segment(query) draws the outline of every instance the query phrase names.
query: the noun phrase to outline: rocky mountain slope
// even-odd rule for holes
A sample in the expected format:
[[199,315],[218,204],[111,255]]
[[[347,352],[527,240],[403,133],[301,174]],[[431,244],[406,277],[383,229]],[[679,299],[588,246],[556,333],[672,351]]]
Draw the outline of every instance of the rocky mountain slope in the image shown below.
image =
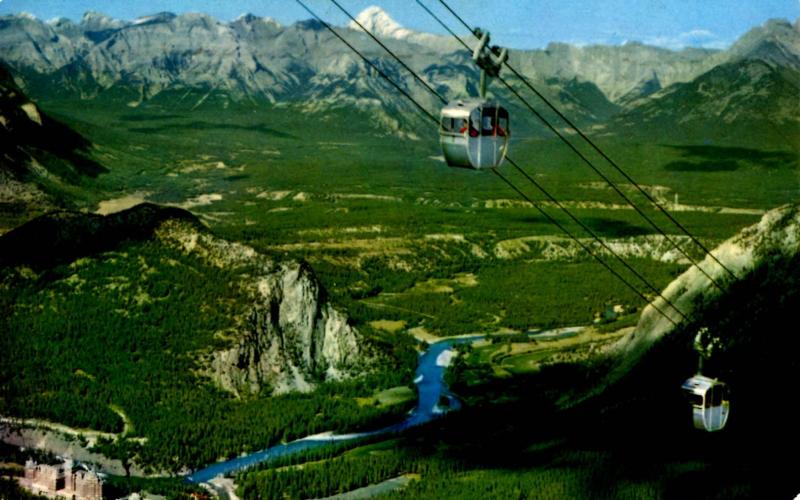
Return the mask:
[[[108,216],[64,212],[58,212],[35,219],[0,237],[0,269],[27,267],[42,270],[95,256],[118,248],[131,241],[152,241],[198,259],[210,268],[223,268],[239,277],[236,286],[246,300],[237,305],[238,315],[230,320],[230,326],[218,334],[223,343],[214,349],[200,352],[202,372],[212,377],[220,387],[239,395],[307,391],[322,381],[338,380],[369,371],[377,356],[366,341],[348,322],[346,317],[327,302],[325,293],[307,265],[295,262],[276,263],[259,254],[250,247],[218,239],[204,229],[194,216],[183,210],[145,204]],[[138,290],[132,289],[130,293],[132,302]]]
[[689,83],[677,84],[653,95],[649,100],[643,101],[629,111],[615,118],[610,126],[618,133],[636,137],[659,137],[667,141],[720,141],[750,146],[767,145],[800,148],[800,72],[783,67],[771,66],[763,60],[747,59],[718,66]]
[[766,145],[800,148],[800,24],[774,20],[752,30],[727,51],[724,61],[686,83],[679,83],[659,90],[654,80],[649,87],[654,92],[639,98],[626,97],[628,109],[614,118],[608,128],[629,136],[647,137],[658,136],[663,140],[719,140],[751,145]]
[[[347,48],[333,39],[321,25],[311,21],[282,26],[272,19],[245,15],[227,24],[204,14],[157,14],[130,22],[111,19],[98,13],[90,12],[77,24],[65,19],[45,23],[27,15],[6,16],[0,26],[0,55],[15,66],[49,75],[62,69],[60,76],[67,78],[70,72],[86,73],[100,89],[117,84],[140,85],[143,97],[151,97],[166,87],[177,85],[221,87],[239,93],[276,99],[308,98],[319,94],[302,88],[309,78],[318,77],[319,81],[351,77],[352,55]],[[512,51],[512,62],[527,76],[540,82],[550,79],[569,81],[576,78],[597,85],[611,102],[615,102],[655,74],[664,86],[690,80],[726,58],[719,51],[690,49],[676,52],[635,43],[618,46],[592,46],[581,48],[554,42],[544,50]],[[461,71],[467,55],[453,38],[415,32],[403,27],[378,7],[369,7],[358,15],[357,21],[386,41],[413,68],[429,77],[442,66]],[[376,58],[404,82],[412,82],[387,55],[364,35],[355,33],[361,29],[352,22],[340,31],[369,57]],[[444,90],[455,95],[468,89],[436,81]]]
[[69,196],[64,193],[64,187],[77,184],[87,177],[94,177],[107,170],[87,156],[91,145],[85,138],[41,111],[19,88],[6,68],[0,65],[0,211],[9,213],[36,212],[68,204]]
[[[712,251],[715,257],[737,276],[735,280],[708,256],[699,265],[719,283],[727,284],[722,293],[695,267],[691,267],[665,289],[662,294],[690,319],[684,322],[674,311],[668,313],[674,324],[651,307],[646,307],[635,330],[617,345],[620,363],[613,373],[616,378],[629,372],[632,367],[639,363],[652,347],[666,337],[684,334],[683,342],[692,343],[697,325],[712,320],[708,315],[716,302],[729,300],[730,295],[746,293],[749,304],[743,304],[737,309],[729,309],[727,314],[732,317],[753,315],[736,329],[753,329],[747,333],[756,338],[765,330],[755,322],[756,314],[763,315],[769,311],[756,311],[754,306],[768,306],[771,301],[778,311],[798,295],[796,270],[787,273],[790,269],[794,269],[800,259],[800,205],[795,204],[778,208],[766,213],[758,224],[747,228]],[[708,325],[715,330],[715,336],[723,343],[738,341],[732,333],[714,327],[720,325]],[[664,312],[671,311],[661,298],[655,302]],[[784,284],[770,289],[766,280]],[[794,329],[790,323],[785,328]],[[743,287],[748,282],[750,287]]]
[[[346,108],[411,111],[411,105],[394,95],[393,89],[381,78],[368,78],[375,72],[339,42],[319,23],[308,21],[284,27],[269,19],[245,15],[230,23],[223,23],[203,14],[159,14],[131,22],[116,21],[96,13],[88,13],[79,24],[64,20],[50,24],[22,16],[5,17],[0,24],[0,57],[18,70],[33,95],[50,98],[89,99],[106,98],[133,106],[167,91],[197,90],[188,106],[217,105],[244,99],[256,103],[299,103],[308,105],[307,111]],[[400,74],[400,66],[388,61],[366,34],[355,35],[352,43],[369,57],[379,59],[379,64],[392,74]],[[414,67],[418,70],[437,65],[442,53],[414,44],[397,41],[397,48],[416,53]],[[423,89],[411,88],[417,98],[433,108],[434,102]],[[453,56],[459,62],[464,56]]]
[[659,81],[659,88],[682,82],[687,82],[725,60],[726,54],[717,50],[687,48],[679,51],[675,51],[634,42],[630,42],[620,46],[591,45],[584,47],[578,47],[563,43],[551,43],[544,50],[516,51],[511,52],[511,64],[525,75],[535,79],[560,78],[566,80],[577,79],[595,84],[611,102],[621,103],[625,97],[637,94],[645,98],[647,89],[652,91],[652,84],[648,87],[647,82]]
[[800,18],[793,24],[784,20],[769,20],[762,25],[754,28],[738,40],[727,52],[729,62],[743,59],[761,59],[773,66],[784,66],[800,71]]

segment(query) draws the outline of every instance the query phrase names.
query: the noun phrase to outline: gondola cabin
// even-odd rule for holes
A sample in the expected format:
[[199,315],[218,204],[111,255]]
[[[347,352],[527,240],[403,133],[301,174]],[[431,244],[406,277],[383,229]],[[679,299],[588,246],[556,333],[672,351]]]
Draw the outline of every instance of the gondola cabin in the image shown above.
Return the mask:
[[685,381],[682,388],[687,394],[691,402],[693,414],[693,423],[695,428],[711,432],[721,430],[726,425],[730,410],[727,385],[717,380],[701,375],[696,375]]
[[507,153],[510,133],[509,112],[497,102],[480,100],[460,100],[449,104],[442,109],[440,124],[440,142],[446,163],[452,167],[475,169],[489,169],[497,167],[503,162]]

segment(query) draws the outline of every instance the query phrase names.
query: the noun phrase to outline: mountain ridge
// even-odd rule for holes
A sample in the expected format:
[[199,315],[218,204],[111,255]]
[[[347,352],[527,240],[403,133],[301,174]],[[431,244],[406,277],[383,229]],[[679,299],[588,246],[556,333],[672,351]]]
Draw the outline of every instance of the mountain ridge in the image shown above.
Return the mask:
[[[306,113],[354,108],[374,114],[374,128],[413,139],[420,118],[410,103],[316,21],[301,21],[284,27],[270,19],[247,14],[227,23],[202,13],[180,14],[162,13],[122,22],[96,13],[87,13],[79,24],[61,20],[49,24],[21,15],[0,17],[0,56],[16,70],[18,79],[30,85],[30,93],[39,98],[95,99],[101,96],[129,95],[126,104],[132,108],[168,90],[209,89],[222,96],[222,101],[262,101],[271,105],[299,104]],[[643,116],[662,115],[665,111],[654,112],[665,96],[678,93],[723,65],[758,59],[778,68],[800,69],[800,48],[797,25],[784,20],[772,20],[752,29],[727,51],[687,48],[677,51],[635,43],[621,45],[577,47],[554,42],[542,50],[511,50],[511,63],[581,127],[604,126],[605,133],[624,134],[636,129]],[[405,29],[382,10],[372,6],[359,14],[361,21],[448,100],[475,94],[478,75],[469,54],[443,37]],[[438,107],[439,102],[351,22],[349,27],[334,28],[427,109]],[[490,92],[522,111],[507,90],[495,84]],[[781,120],[769,122],[770,129],[785,126]],[[516,113],[522,119],[534,123],[527,113]],[[693,99],[707,101],[707,96],[695,94]],[[785,94],[774,98],[784,102]]]
[[[171,25],[178,32],[197,19],[198,14],[180,14],[162,13],[144,17],[132,22],[120,21],[95,13],[87,13],[79,24],[70,23],[68,30],[64,23],[52,25],[17,16],[5,16],[0,24],[0,52],[6,60],[41,71],[53,71],[62,67],[81,53],[83,58],[95,63],[92,59],[97,51],[92,52],[92,45],[100,45],[108,39],[128,31],[148,26],[154,30],[160,25]],[[633,53],[646,53],[676,54],[680,58],[689,58],[689,66],[693,66],[695,60],[705,58],[715,52],[706,50],[687,49],[679,52],[638,44],[629,44],[619,47],[607,46],[574,47],[554,42],[543,50],[512,50],[512,56],[519,55],[523,73],[535,78],[543,71],[527,72],[525,60],[532,58],[539,67],[553,66],[553,62],[547,62],[548,54],[555,53],[557,57],[562,55],[561,47],[569,47],[573,54],[586,54],[579,62],[545,70],[541,77],[562,77],[568,79],[578,76],[596,83],[614,101],[622,91],[609,87],[602,79],[588,73],[583,75],[578,69],[587,67],[590,59],[596,59],[599,51],[619,52],[628,57]],[[460,51],[461,47],[448,37],[416,32],[403,27],[394,21],[381,9],[373,6],[362,11],[357,18],[367,29],[374,30],[376,35],[396,44],[414,58],[414,49],[404,44],[425,46],[441,56]],[[213,21],[213,26],[223,31],[258,22],[270,25],[275,31],[272,36],[300,30],[318,31],[318,28],[303,21],[284,27],[266,18],[248,15],[227,23],[202,15],[206,21]],[[58,53],[42,58],[37,49],[30,47],[30,41],[17,38],[28,55],[10,49],[10,39],[4,42],[2,34],[15,22],[29,30],[38,46]],[[247,65],[248,56],[260,53],[240,41],[241,63]],[[386,59],[386,55],[373,48],[371,42],[365,39],[368,43],[356,43],[358,49],[367,49],[368,54]],[[218,39],[218,34],[210,33],[211,38],[206,41],[209,46],[218,46],[226,39]],[[692,68],[680,70],[678,79],[686,80],[685,73]],[[351,22],[345,30],[359,31],[358,26]],[[63,35],[67,40],[54,40],[53,35]],[[624,84],[633,87],[640,78],[636,79]],[[83,31],[83,35],[76,37],[75,27]],[[669,74],[660,77],[671,83]],[[343,45],[337,53],[348,50]],[[635,63],[639,66],[642,62],[641,56]],[[204,26],[207,32],[211,26]],[[270,67],[261,61],[263,67]]]
[[648,98],[633,101],[635,105],[612,118],[606,129],[628,137],[646,137],[659,136],[664,140],[678,141],[723,142],[754,146],[788,147],[800,151],[800,72],[789,67],[771,64],[763,59],[748,57],[719,65],[690,82],[670,86],[654,93]]

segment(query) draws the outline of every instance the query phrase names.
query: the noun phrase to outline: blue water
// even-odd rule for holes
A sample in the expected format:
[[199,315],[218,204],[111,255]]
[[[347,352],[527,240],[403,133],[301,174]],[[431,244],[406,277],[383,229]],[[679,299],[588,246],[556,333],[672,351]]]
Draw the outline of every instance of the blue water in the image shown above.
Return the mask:
[[378,435],[396,433],[430,421],[443,413],[438,404],[442,395],[449,399],[449,409],[459,409],[459,403],[449,392],[444,381],[444,366],[437,366],[437,358],[445,351],[451,348],[453,344],[477,340],[482,336],[441,341],[431,345],[428,350],[420,355],[415,377],[419,397],[417,406],[405,420],[382,429],[370,432],[345,435],[334,435],[323,437],[310,437],[271,447],[248,455],[217,463],[188,475],[185,480],[196,483],[207,482],[219,475],[235,472],[268,460],[286,456],[329,444]]
[[[375,431],[343,435],[313,436],[278,445],[247,455],[214,464],[188,475],[185,480],[195,483],[207,482],[217,476],[239,471],[268,460],[283,457],[307,450],[323,446],[357,439],[401,432],[409,428],[427,423],[448,411],[460,409],[460,403],[450,392],[444,380],[445,366],[437,365],[437,358],[454,345],[484,339],[483,334],[453,339],[446,339],[430,345],[429,349],[419,356],[419,362],[415,374],[418,396],[417,406],[406,419],[398,423]],[[544,332],[528,332],[532,339],[546,334],[548,339],[564,338],[576,335],[577,328],[570,328]],[[448,400],[448,408],[442,409],[438,404],[443,397]]]

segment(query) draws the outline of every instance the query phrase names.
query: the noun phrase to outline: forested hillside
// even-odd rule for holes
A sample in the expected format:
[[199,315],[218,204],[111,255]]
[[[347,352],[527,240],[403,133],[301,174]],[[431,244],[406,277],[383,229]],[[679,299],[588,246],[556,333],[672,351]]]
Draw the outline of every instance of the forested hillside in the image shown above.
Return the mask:
[[[406,408],[361,406],[355,396],[370,396],[374,390],[410,383],[415,355],[403,353],[401,340],[395,349],[400,357],[385,354],[354,369],[342,367],[341,383],[330,378],[314,392],[271,397],[273,387],[265,386],[260,393],[237,395],[225,391],[209,366],[209,359],[239,342],[236,332],[254,304],[246,272],[256,268],[228,268],[210,263],[208,255],[170,244],[167,236],[153,237],[153,231],[164,231],[163,224],[189,224],[190,231],[205,231],[187,214],[146,205],[115,217],[85,217],[73,214],[36,220],[0,238],[0,252],[3,264],[0,309],[9,312],[0,318],[1,371],[0,415],[41,418],[79,428],[117,433],[126,438],[117,443],[131,459],[151,470],[176,472],[315,432],[360,428],[379,424],[379,419],[394,418]],[[322,373],[307,381],[316,385],[325,379]],[[130,438],[145,438],[134,446],[123,445]],[[296,352],[300,344],[285,346]],[[290,332],[295,327],[285,324],[282,328]],[[302,311],[303,303],[293,305]]]

